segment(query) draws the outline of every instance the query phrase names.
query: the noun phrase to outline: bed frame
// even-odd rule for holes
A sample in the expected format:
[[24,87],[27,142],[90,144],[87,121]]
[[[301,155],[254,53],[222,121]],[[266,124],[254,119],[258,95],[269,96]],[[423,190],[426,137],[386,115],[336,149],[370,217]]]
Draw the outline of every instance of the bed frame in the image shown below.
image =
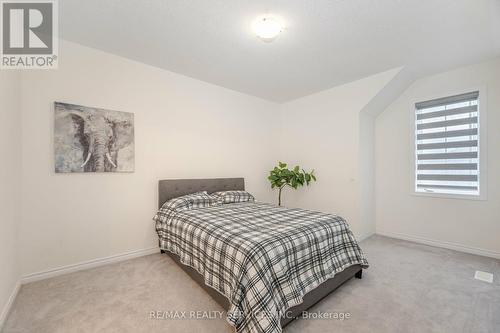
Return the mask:
[[[184,195],[200,191],[206,191],[210,193],[229,190],[245,190],[244,178],[220,178],[218,179],[190,179],[160,180],[158,188],[158,206],[160,207],[167,201],[173,198]],[[281,318],[281,326],[284,327],[296,318],[300,316],[302,312],[307,310],[327,296],[344,283],[353,277],[360,279],[362,278],[362,269],[360,265],[353,265],[323,283],[302,297],[304,302],[289,309],[286,317]],[[161,250],[161,253],[166,253],[200,286],[221,306],[227,311],[229,308],[229,302],[225,296],[209,286],[205,285],[203,276],[194,269],[181,263],[178,256],[172,253]]]

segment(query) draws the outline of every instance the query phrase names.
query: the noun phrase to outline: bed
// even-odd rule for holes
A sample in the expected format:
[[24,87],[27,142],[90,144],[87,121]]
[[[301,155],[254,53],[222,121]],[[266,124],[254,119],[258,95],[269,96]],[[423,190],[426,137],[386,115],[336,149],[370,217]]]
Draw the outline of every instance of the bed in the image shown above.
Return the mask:
[[[237,332],[280,332],[282,328],[329,294],[345,282],[354,277],[362,279],[362,269],[368,267],[368,263],[344,220],[339,217],[322,213],[281,207],[257,202],[250,202],[183,212],[171,226],[157,226],[161,252],[167,254],[220,305],[228,312],[228,322],[236,328]],[[170,199],[201,191],[213,192],[235,190],[245,190],[244,178],[222,178],[218,179],[200,179],[160,180],[158,188],[158,204],[159,208]],[[311,250],[302,248],[292,253],[289,243],[303,236],[316,251],[320,244],[309,230],[313,227],[299,222],[308,220],[315,221],[316,228],[337,230],[336,240],[332,244],[333,234],[329,234],[319,237],[321,244],[327,242],[326,251],[338,251],[333,248],[339,245],[338,253],[330,252],[314,257],[314,266],[301,268],[301,258],[307,258],[303,254]],[[211,252],[206,240],[202,243],[200,236],[204,231],[209,238],[218,233],[227,238],[221,243],[232,242],[233,248],[223,243],[223,248],[227,247],[233,250]],[[252,258],[270,256],[275,248],[284,248],[283,252],[276,250],[275,256],[286,254],[295,259],[283,258],[272,262],[270,271],[255,264],[258,260]],[[235,254],[240,248],[253,253],[244,261],[238,261],[242,254]],[[261,268],[251,274],[234,274],[245,268],[245,272],[251,272],[250,266]],[[277,229],[270,228],[268,233],[259,233],[259,229],[273,227],[276,223],[283,223]],[[245,238],[239,235],[250,235],[252,231],[262,236],[262,240],[255,236]],[[297,219],[298,223],[292,225],[296,230],[287,234],[288,226]],[[258,308],[259,318],[245,314]],[[243,225],[245,232],[231,232]],[[244,243],[250,244],[247,248],[239,245]],[[262,284],[267,284],[262,292]],[[224,279],[220,276],[231,276]],[[261,223],[258,228],[253,226]],[[301,269],[302,274],[296,273]]]

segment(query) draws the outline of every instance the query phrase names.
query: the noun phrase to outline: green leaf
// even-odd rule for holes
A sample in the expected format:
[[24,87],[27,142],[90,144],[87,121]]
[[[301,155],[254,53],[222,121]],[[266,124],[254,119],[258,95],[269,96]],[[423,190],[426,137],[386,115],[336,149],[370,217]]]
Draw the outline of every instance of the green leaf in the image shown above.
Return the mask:
[[314,169],[309,173],[302,169],[298,166],[296,166],[291,170],[288,169],[287,164],[280,161],[269,173],[268,179],[271,185],[271,188],[279,188],[280,190],[287,186],[296,189],[299,187],[304,186],[304,184],[308,185],[312,181],[316,181],[316,178],[314,174]]

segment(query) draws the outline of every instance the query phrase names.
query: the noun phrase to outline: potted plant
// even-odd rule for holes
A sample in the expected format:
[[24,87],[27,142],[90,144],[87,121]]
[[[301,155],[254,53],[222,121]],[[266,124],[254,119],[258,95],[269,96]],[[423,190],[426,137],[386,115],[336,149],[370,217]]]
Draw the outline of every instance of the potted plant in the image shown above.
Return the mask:
[[281,206],[281,199],[282,189],[287,186],[296,189],[301,186],[305,185],[309,185],[310,181],[316,181],[316,177],[313,170],[309,173],[302,169],[298,166],[295,166],[292,170],[288,169],[286,163],[279,162],[277,166],[272,169],[268,178],[271,184],[271,188],[278,188],[278,205]]

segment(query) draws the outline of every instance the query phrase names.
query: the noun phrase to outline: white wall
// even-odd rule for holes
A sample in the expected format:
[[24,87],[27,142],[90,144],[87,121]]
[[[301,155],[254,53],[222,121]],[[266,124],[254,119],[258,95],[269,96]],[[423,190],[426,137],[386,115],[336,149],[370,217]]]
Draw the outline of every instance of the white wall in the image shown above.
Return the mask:
[[[377,233],[423,241],[483,254],[500,256],[500,87],[500,58],[493,61],[466,67],[418,80],[408,89],[376,119],[376,227]],[[412,194],[413,167],[412,160],[414,144],[411,140],[412,125],[410,119],[413,101],[439,95],[445,96],[453,92],[476,88],[482,86],[487,86],[487,109],[481,109],[482,116],[487,113],[487,146],[488,192],[486,201],[480,201],[416,196]]]
[[359,157],[358,161],[359,169],[359,197],[360,203],[359,208],[360,220],[363,227],[362,236],[368,236],[375,233],[375,147],[375,117],[361,110],[359,121]]
[[[157,240],[152,219],[157,206],[157,180],[169,178],[245,177],[247,188],[260,200],[269,200],[271,193],[265,177],[275,161],[274,136],[278,117],[275,104],[253,97],[68,42],[62,42],[60,46],[60,61],[58,71],[23,71],[21,92],[23,120],[23,223],[20,230],[23,263],[22,272],[26,274],[135,250],[157,247]],[[53,101],[65,102],[135,113],[135,172],[123,174],[55,174],[53,160]]]
[[20,223],[19,214],[19,205],[21,158],[21,137],[20,132],[21,114],[19,108],[19,73],[12,71],[1,71],[0,76],[0,154],[1,158],[0,179],[0,329],[5,318],[10,296],[14,292],[19,275],[17,243],[18,237],[17,228]]
[[[374,208],[369,193],[373,179],[366,167],[373,169],[373,162],[368,159],[361,158],[361,151],[369,155],[372,150],[373,132],[369,127],[374,125],[371,116],[360,114],[362,110],[394,77],[401,69],[396,69],[379,74],[280,105],[281,126],[280,147],[280,159],[292,165],[299,165],[307,170],[314,169],[319,180],[308,188],[304,187],[296,191],[288,189],[283,192],[283,201],[285,206],[294,206],[334,213],[341,215],[348,221],[354,233],[359,237],[364,237],[374,232],[374,222],[368,212]],[[361,163],[370,163],[361,168]]]
[[[24,71],[21,77],[21,86],[23,181],[22,192],[23,212],[20,230],[21,239],[22,273],[27,275],[56,268],[136,250],[156,248],[157,240],[151,218],[156,208],[158,179],[245,176],[248,189],[260,200],[274,202],[276,193],[271,191],[266,176],[278,159],[316,169],[319,181],[306,190],[284,193],[285,204],[336,213],[346,217],[357,236],[365,236],[373,232],[372,160],[363,157],[371,152],[373,118],[359,113],[400,70],[393,70],[281,105],[276,104],[69,42],[62,41],[59,69],[54,71]],[[53,105],[55,101],[78,104],[135,113],[136,169],[134,173],[120,174],[55,174],[53,160]]]
[[[280,105],[72,43],[62,41],[60,53],[60,68],[55,71],[26,71],[21,74],[19,99],[22,113],[22,223],[19,227],[22,275],[131,251],[157,247],[157,240],[151,218],[156,208],[158,179],[245,176],[248,188],[259,200],[276,202],[276,193],[270,190],[266,178],[268,170],[279,160],[316,170],[318,182],[297,191],[284,191],[284,204],[335,213],[345,217],[358,237],[373,233],[374,190],[376,194],[377,227],[379,231],[405,233],[499,250],[491,233],[500,231],[491,221],[498,218],[498,190],[490,185],[489,201],[458,204],[453,200],[412,197],[406,185],[411,170],[409,146],[401,138],[409,129],[408,100],[426,91],[434,92],[454,82],[456,86],[488,83],[490,89],[498,89],[498,63],[481,65],[418,81],[378,118],[376,136],[373,130],[374,118],[364,112],[373,102],[401,72],[399,68]],[[136,169],[133,174],[55,174],[53,162],[53,101],[65,102],[135,113]],[[415,226],[415,220],[438,206],[444,206],[452,212],[460,205],[460,231],[449,232],[454,220],[441,227],[435,222],[443,217],[428,214],[429,227]],[[477,231],[479,238],[464,237],[464,225],[468,219],[476,221],[485,231]],[[498,129],[489,130],[491,149],[498,149]],[[377,138],[376,154],[377,172],[374,186],[373,136]],[[498,165],[498,153],[491,152],[490,169]],[[490,110],[500,103],[494,93],[490,93]],[[498,176],[490,174],[490,182],[498,182]],[[499,120],[490,114],[490,124]]]

